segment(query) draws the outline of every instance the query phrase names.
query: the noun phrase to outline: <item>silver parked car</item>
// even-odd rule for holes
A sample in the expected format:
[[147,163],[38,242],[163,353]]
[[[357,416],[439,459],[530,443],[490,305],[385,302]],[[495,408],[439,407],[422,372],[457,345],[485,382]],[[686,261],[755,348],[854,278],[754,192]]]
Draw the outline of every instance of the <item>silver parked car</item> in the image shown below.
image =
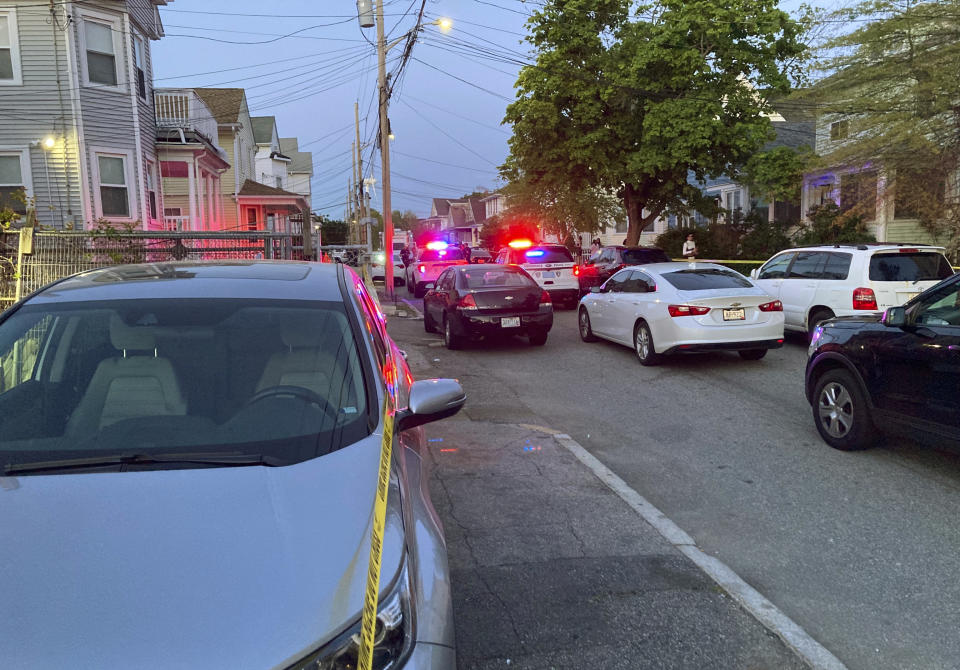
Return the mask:
[[394,399],[396,430],[384,541],[374,668],[454,668],[455,660],[447,555],[439,521],[427,494],[422,424],[454,414],[464,403],[463,389],[453,380],[413,381],[402,355],[386,333],[383,316],[357,276],[341,264],[240,262],[134,265],[87,272],[51,285],[0,315],[0,568],[5,615],[0,616],[0,658],[6,668],[121,668],[342,669],[355,668],[386,398]]

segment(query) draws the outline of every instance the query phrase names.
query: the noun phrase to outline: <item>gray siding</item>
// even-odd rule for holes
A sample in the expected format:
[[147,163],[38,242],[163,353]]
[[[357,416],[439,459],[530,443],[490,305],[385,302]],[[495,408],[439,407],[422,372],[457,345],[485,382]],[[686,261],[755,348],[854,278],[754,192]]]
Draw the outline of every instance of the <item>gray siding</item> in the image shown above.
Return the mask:
[[156,7],[151,0],[128,0],[127,5],[131,20],[137,28],[153,40],[159,39],[159,20]]
[[[49,23],[49,11],[32,3],[0,0],[0,8],[16,6],[17,27],[22,75],[22,86],[0,86],[0,147],[29,148],[32,184],[38,220],[41,225],[53,227],[79,226],[83,223],[77,135],[74,129],[71,102],[73,86],[69,76],[65,31]],[[57,141],[52,151],[30,144],[52,135]],[[66,25],[61,11],[59,26]],[[58,74],[62,96],[58,92]],[[59,50],[54,49],[55,40]],[[49,171],[50,181],[45,177]]]

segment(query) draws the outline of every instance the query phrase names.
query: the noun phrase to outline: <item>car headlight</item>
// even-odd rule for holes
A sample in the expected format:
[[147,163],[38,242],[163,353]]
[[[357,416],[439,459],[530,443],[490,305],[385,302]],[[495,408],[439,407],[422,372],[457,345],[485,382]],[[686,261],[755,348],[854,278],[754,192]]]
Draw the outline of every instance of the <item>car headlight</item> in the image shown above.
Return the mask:
[[[386,670],[399,667],[400,662],[408,656],[413,646],[413,630],[412,611],[410,606],[408,573],[405,562],[397,580],[389,593],[380,599],[378,606],[372,667],[376,670]],[[290,666],[287,670],[357,670],[361,628],[361,621],[357,620],[350,628],[305,658]]]
[[375,262],[379,264],[383,264],[385,261],[385,256],[382,254],[377,254],[375,257]]

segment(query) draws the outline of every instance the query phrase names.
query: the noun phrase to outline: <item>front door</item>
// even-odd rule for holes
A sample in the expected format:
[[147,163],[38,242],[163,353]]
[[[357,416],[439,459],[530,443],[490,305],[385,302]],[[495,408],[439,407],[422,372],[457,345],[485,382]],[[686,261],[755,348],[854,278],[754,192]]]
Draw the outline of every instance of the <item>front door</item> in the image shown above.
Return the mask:
[[882,340],[877,352],[879,386],[878,403],[880,409],[953,439],[960,439],[960,281],[955,280],[934,291],[908,309],[908,327],[890,330]]

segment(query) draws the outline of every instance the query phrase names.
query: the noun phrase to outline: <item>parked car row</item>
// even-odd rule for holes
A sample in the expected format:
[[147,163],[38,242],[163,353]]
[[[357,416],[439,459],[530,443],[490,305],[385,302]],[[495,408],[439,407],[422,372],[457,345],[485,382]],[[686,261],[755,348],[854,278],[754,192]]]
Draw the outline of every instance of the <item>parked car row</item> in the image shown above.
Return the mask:
[[567,299],[574,275],[594,284],[578,302],[577,323],[581,340],[592,343],[600,338],[632,348],[642,366],[657,365],[670,355],[720,350],[737,351],[744,360],[758,360],[783,344],[785,330],[811,333],[805,388],[818,431],[829,445],[846,450],[868,447],[880,432],[904,432],[935,441],[960,443],[960,275],[955,275],[941,247],[897,244],[832,245],[791,249],[777,254],[748,278],[726,267],[704,262],[671,262],[659,249],[614,247],[604,249],[585,274],[559,246],[521,244],[501,251],[495,265],[482,268],[460,267],[447,270],[424,300],[424,326],[428,333],[440,329],[448,348],[458,348],[469,340],[496,334],[525,334],[533,344],[544,344],[553,321],[554,296]]

